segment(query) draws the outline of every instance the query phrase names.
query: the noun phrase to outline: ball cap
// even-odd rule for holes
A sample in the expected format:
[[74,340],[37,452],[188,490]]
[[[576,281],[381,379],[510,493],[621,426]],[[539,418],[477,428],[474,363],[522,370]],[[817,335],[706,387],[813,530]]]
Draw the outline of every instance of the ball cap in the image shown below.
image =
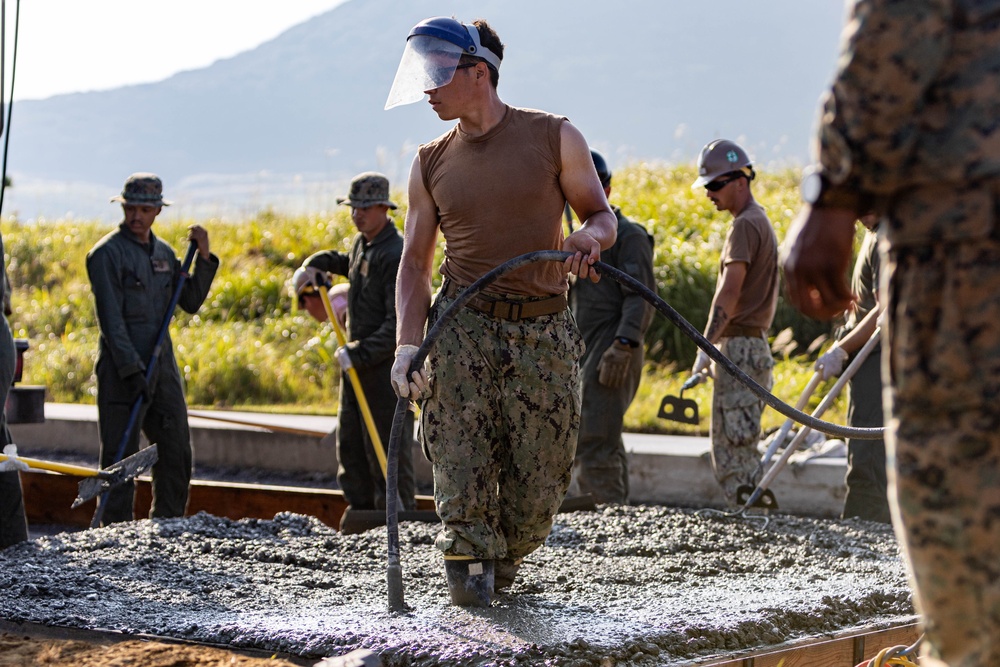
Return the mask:
[[398,206],[389,199],[389,182],[387,177],[380,173],[374,172],[366,172],[355,176],[352,180],[348,196],[337,198],[337,203],[355,208],[365,208],[377,205],[385,205],[394,210]]
[[128,177],[120,195],[112,197],[109,201],[137,205],[162,206],[168,206],[172,203],[162,198],[162,180],[153,173],[135,173]]

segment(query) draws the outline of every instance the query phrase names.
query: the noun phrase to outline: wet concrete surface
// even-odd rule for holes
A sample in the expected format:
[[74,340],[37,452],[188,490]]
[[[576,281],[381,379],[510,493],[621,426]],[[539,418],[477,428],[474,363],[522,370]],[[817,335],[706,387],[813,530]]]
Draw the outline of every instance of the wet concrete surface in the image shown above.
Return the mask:
[[545,545],[527,558],[515,584],[488,609],[467,609],[449,605],[440,555],[433,546],[437,526],[412,523],[399,526],[406,614],[391,614],[387,608],[385,528],[347,537],[306,515],[281,514],[270,520],[229,520],[203,514],[183,519],[145,520],[105,528],[45,536],[0,552],[0,618],[7,621],[147,634],[318,658],[366,648],[379,653],[385,665],[682,665],[690,661],[858,627],[884,627],[913,615],[904,568],[890,527],[858,521],[837,522],[774,515],[766,527],[759,521],[669,508],[607,506],[592,512],[561,513]]

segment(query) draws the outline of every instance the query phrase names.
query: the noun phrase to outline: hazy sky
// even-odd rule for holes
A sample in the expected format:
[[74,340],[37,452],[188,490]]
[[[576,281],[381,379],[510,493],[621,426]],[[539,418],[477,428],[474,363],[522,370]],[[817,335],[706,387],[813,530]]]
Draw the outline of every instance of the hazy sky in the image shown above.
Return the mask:
[[[341,4],[345,0],[23,0],[20,4],[20,21],[14,99],[38,99],[61,93],[108,89],[129,84],[159,81],[179,71],[204,67],[219,59],[229,57],[272,39],[288,28]],[[16,0],[6,0],[6,89],[9,96]]]

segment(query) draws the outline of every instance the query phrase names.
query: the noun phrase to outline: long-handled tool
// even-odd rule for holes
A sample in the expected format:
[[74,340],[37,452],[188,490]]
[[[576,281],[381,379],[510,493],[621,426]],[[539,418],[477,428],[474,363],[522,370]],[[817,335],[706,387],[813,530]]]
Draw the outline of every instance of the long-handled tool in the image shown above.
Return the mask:
[[73,476],[83,477],[78,486],[78,494],[71,507],[75,508],[104,492],[132,479],[153,466],[158,458],[157,446],[153,444],[103,470],[97,470],[81,466],[22,457],[10,457],[0,453],[0,462],[12,459],[21,463],[30,470],[48,471]]
[[[771,438],[758,466],[758,472],[762,473],[779,447],[783,444],[795,421],[789,417],[781,426],[775,434]],[[795,409],[802,410],[822,380],[822,373],[815,372],[801,393],[799,399],[795,405]]]
[[706,373],[698,373],[688,378],[683,384],[678,396],[665,396],[662,400],[658,414],[659,418],[695,425],[699,423],[698,404],[692,399],[683,399],[684,391],[692,388],[704,381],[706,377]]
[[[812,429],[807,426],[803,426],[782,453],[778,460],[767,472],[755,488],[741,487],[737,490],[737,502],[743,502],[743,496],[747,496],[741,512],[755,505],[767,491],[768,487]],[[817,420],[831,406],[848,382],[863,364],[871,352],[879,344],[881,327],[877,327],[869,339],[856,355],[812,414]],[[778,506],[775,502],[772,509]]]
[[[357,372],[350,363],[348,355],[342,363],[351,383],[383,474],[383,478],[388,480],[389,461],[378,431]],[[348,508],[342,515],[339,530],[348,534],[362,532],[373,526],[382,525],[387,522],[387,513],[380,510],[361,510]],[[327,317],[333,327],[340,346],[346,346],[348,342],[334,311],[329,295],[329,284],[324,273],[320,272],[318,288]],[[430,511],[414,510],[406,512],[405,520],[432,522],[440,521],[435,513]],[[398,489],[394,489],[396,500],[401,502],[398,496]]]
[[[763,455],[754,474],[755,479],[762,476],[771,459],[777,450],[785,441],[795,421],[789,418],[782,425],[769,441],[766,450]],[[802,410],[805,406],[822,379],[822,373],[815,372],[802,392],[795,406],[795,410]],[[752,506],[773,509],[777,509],[777,502],[772,491],[766,489],[755,502]],[[744,502],[753,493],[753,487],[740,486],[737,491],[737,502]]]
[[[192,240],[182,264],[175,289],[164,315],[154,348],[147,363],[144,377],[147,385],[151,382],[156,365],[162,352],[163,343],[166,338],[173,315],[181,294],[182,289],[189,275],[190,268],[197,250],[197,244]],[[115,458],[116,463],[122,462],[127,445],[137,422],[145,396],[141,394],[134,400],[125,430],[119,444]],[[91,523],[92,528],[100,526],[107,504],[109,490],[105,490],[101,495]]]
[[[345,369],[353,388],[365,423],[372,441],[374,450],[384,477],[387,466],[386,453],[366,398],[357,372],[349,362],[349,356]],[[329,285],[323,272],[318,272],[320,283],[318,287],[323,305],[328,319],[333,327],[339,346],[343,347],[347,345],[348,341],[336,315],[329,297]]]

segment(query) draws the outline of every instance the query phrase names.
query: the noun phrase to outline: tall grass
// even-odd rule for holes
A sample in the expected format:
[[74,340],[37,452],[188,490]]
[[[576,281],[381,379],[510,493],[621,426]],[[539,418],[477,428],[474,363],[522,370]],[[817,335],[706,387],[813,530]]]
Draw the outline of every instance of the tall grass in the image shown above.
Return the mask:
[[[334,413],[340,373],[333,355],[337,343],[329,328],[296,311],[287,286],[293,272],[309,254],[326,247],[347,250],[354,232],[346,207],[329,216],[282,216],[266,210],[242,222],[198,221],[210,231],[211,246],[222,262],[208,298],[197,315],[176,312],[171,334],[191,405]],[[62,221],[26,224],[10,218],[1,222],[8,272],[13,288],[11,325],[16,336],[30,339],[23,383],[46,385],[49,401],[94,402],[96,393],[92,371],[99,338],[85,263],[87,251],[115,226],[88,222]],[[692,168],[640,163],[615,173],[611,198],[630,218],[646,226],[654,236],[657,292],[697,329],[703,330],[714,290],[720,252],[731,216],[717,212],[702,192],[689,189],[695,175]],[[656,418],[662,396],[677,393],[695,356],[696,346],[664,317],[657,315],[645,341],[648,360],[643,384],[626,421],[629,429],[644,431],[707,431],[711,387],[702,386],[685,395],[698,400],[703,418],[700,427],[690,428]],[[809,377],[816,350],[830,334],[832,325],[805,319],[781,300],[772,333],[776,357],[775,394],[792,403]],[[796,172],[763,174],[752,185],[781,239],[798,208]],[[155,223],[154,232],[183,256],[188,222]],[[779,424],[784,418],[769,410],[764,427]],[[843,418],[840,405],[831,417]],[[395,215],[400,226],[405,207]]]

